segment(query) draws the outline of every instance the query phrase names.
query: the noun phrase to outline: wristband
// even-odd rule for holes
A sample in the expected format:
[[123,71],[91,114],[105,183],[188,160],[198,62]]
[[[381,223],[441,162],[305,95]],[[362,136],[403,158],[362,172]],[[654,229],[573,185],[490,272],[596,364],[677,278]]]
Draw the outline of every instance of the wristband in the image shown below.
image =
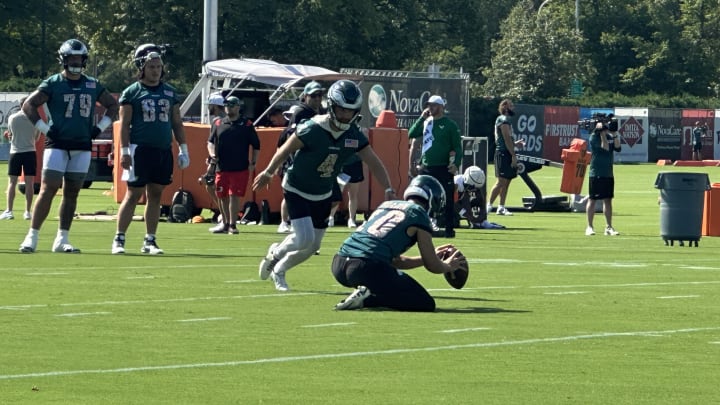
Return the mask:
[[44,134],[47,134],[50,130],[51,129],[50,126],[41,119],[39,119],[34,125],[36,129],[37,129]]
[[184,143],[179,145],[180,151],[183,154],[188,155],[188,149],[187,144]]
[[261,176],[268,178],[272,178],[274,176],[266,171],[268,170],[265,170],[260,173]]
[[395,191],[392,187],[390,187],[385,190],[386,195],[388,193],[393,193],[394,195]]
[[101,131],[102,132],[109,127],[112,123],[112,119],[106,115],[98,122],[97,126]]
[[128,147],[121,147],[121,156],[130,155],[130,148]]

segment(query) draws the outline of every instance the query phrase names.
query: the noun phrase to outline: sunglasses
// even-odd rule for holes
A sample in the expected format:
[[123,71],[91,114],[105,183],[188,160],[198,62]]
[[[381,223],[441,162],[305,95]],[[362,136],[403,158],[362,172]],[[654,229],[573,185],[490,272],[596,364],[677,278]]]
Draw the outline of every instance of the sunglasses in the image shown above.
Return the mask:
[[315,93],[308,95],[309,97],[314,98],[318,98],[322,97],[322,93],[320,92],[316,92],[318,93]]

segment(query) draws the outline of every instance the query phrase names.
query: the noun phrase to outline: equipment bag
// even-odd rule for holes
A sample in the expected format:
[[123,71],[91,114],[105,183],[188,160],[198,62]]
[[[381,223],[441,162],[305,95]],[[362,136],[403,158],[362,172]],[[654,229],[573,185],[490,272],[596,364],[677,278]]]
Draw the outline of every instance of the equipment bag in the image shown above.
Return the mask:
[[191,219],[195,210],[194,200],[192,195],[188,190],[179,189],[173,196],[170,209],[170,214],[168,217],[168,222],[185,223]]

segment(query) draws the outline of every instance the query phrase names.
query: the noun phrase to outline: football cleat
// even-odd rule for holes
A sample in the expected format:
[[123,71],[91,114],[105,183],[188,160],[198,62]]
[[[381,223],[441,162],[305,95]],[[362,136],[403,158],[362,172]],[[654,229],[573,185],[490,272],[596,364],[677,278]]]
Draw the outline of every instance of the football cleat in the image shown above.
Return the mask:
[[271,277],[274,283],[276,290],[284,292],[289,291],[290,289],[285,279],[285,272],[279,273],[273,271],[271,274]]
[[273,273],[274,267],[277,263],[279,259],[276,259],[274,255],[274,251],[279,245],[279,243],[272,243],[269,248],[267,255],[263,259],[260,264],[259,269],[259,276],[261,280],[265,280]]
[[360,286],[347,297],[335,306],[335,310],[352,310],[359,309],[364,307],[364,300],[371,295],[370,290],[364,286]]
[[141,253],[142,253],[153,255],[157,255],[162,254],[165,252],[163,250],[159,248],[156,242],[156,239],[152,238],[154,239],[145,238],[141,249]]

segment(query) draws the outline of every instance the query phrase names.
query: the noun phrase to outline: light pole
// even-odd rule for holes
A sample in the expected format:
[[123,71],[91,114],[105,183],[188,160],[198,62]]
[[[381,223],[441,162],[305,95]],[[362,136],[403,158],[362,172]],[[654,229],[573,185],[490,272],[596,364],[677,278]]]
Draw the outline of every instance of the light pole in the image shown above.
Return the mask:
[[[575,15],[576,29],[576,33],[579,34],[579,0],[575,0]],[[539,6],[537,14],[539,15],[543,7],[552,0],[546,0]]]

